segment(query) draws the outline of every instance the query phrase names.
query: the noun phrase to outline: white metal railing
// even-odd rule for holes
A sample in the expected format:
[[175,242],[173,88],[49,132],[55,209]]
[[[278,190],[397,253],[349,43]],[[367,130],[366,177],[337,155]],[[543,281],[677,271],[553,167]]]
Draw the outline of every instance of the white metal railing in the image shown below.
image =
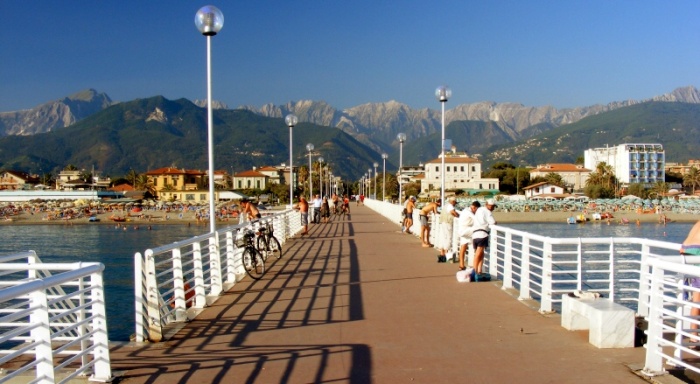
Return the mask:
[[[687,361],[700,358],[700,337],[697,330],[700,326],[700,303],[689,300],[693,293],[700,295],[700,290],[687,283],[693,278],[700,278],[700,267],[690,264],[700,264],[700,256],[679,256],[680,244],[639,238],[551,238],[513,229],[499,225],[491,226],[490,244],[485,261],[489,274],[495,279],[501,279],[503,289],[515,289],[519,291],[519,299],[534,299],[540,302],[540,312],[552,312],[561,307],[561,294],[578,290],[598,291],[608,299],[629,307],[648,320],[645,373],[649,375],[664,373],[664,363],[684,368],[700,373],[700,369]],[[399,225],[401,206],[365,199],[366,205]]]
[[[143,253],[135,253],[135,309],[136,325],[135,340],[139,342],[147,340],[157,342],[163,339],[165,329],[168,325],[184,322],[192,318],[219,295],[244,277],[244,271],[241,260],[242,250],[236,247],[236,240],[244,235],[241,230],[251,224],[249,222],[225,228],[173,244],[147,250]],[[300,212],[287,210],[283,212],[266,216],[261,219],[260,223],[271,221],[274,228],[274,234],[283,245],[286,240],[301,231]]]
[[[35,370],[35,383],[63,383],[80,376],[90,376],[90,381],[111,381],[111,374],[102,272],[105,266],[100,263],[42,263],[33,250],[0,257],[0,352],[0,363],[6,367],[6,375],[0,377],[0,382],[23,379],[31,370]],[[63,368],[71,369],[67,375],[60,372]],[[33,355],[33,359],[28,361],[22,356]],[[56,378],[59,371],[61,379]]]
[[646,260],[651,257],[671,256],[678,255],[679,244],[636,238],[551,238],[513,229],[504,226],[496,225],[491,227],[488,270],[492,277],[502,279],[504,288],[518,289],[520,299],[539,299],[541,312],[552,312],[561,304],[561,294],[577,290],[589,290],[601,293],[609,299],[627,306],[644,316],[648,313],[648,285],[644,284],[648,271]]
[[[700,303],[692,300],[693,294],[700,294],[700,289],[693,286],[692,279],[700,279],[700,256],[679,256],[672,258],[652,258],[647,261],[650,268],[648,298],[649,296],[649,312],[647,318],[648,323],[645,366],[643,371],[646,375],[653,376],[666,373],[665,365],[691,370],[698,374],[700,369],[695,362],[700,358],[700,335],[697,330],[700,326]],[[696,265],[686,265],[690,263]]]

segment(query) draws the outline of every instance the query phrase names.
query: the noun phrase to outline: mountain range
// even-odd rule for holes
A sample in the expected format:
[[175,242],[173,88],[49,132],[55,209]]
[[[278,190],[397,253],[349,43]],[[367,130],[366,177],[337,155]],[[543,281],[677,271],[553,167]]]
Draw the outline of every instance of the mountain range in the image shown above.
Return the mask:
[[[201,145],[206,145],[205,101],[169,100],[160,97],[115,103],[105,94],[91,89],[26,110],[0,113],[0,167],[39,172],[65,166],[67,161],[81,167],[97,164],[105,172],[116,173],[131,169],[139,171],[171,165],[206,168]],[[231,111],[222,103],[214,102],[217,148],[217,168],[246,167],[284,163],[288,137],[282,118],[288,113],[295,113],[302,123],[295,130],[294,153],[303,154],[306,141],[313,142],[306,129],[313,126],[316,134],[328,135],[313,138],[329,144],[315,147],[327,158],[337,157],[349,177],[359,177],[371,162],[381,161],[381,152],[390,153],[387,169],[395,169],[398,162],[397,132],[405,132],[408,139],[404,146],[404,165],[434,159],[440,151],[440,112],[432,109],[413,109],[396,101],[366,104],[340,111],[324,102],[298,101],[278,106],[270,104],[261,107],[243,106]],[[579,145],[618,145],[620,140],[652,139],[657,127],[676,129],[680,132],[692,130],[696,111],[700,106],[700,92],[690,85],[647,100],[630,100],[579,108],[527,107],[521,104],[485,102],[460,105],[446,111],[446,137],[451,138],[457,149],[482,158],[486,165],[501,161],[524,161],[530,164],[575,159],[583,154]],[[669,145],[672,135],[656,132],[657,140],[675,151],[666,158],[686,159],[698,152],[693,139],[679,139],[684,145]],[[59,151],[65,156],[42,156],[41,152],[54,145],[56,150],[79,138],[102,137],[102,141],[88,140],[75,149]],[[631,132],[642,125],[647,135],[618,136],[616,126],[628,126]],[[241,123],[256,134],[252,137],[238,135]],[[571,145],[562,145],[572,133],[579,130],[580,134]],[[596,124],[613,133],[609,135],[594,135]],[[585,134],[610,141],[586,140]],[[248,147],[240,148],[240,140],[249,142]],[[130,135],[150,140],[128,140]],[[47,145],[31,145],[35,142],[54,143]],[[129,151],[139,153],[136,159]],[[31,152],[17,150],[24,147]]]

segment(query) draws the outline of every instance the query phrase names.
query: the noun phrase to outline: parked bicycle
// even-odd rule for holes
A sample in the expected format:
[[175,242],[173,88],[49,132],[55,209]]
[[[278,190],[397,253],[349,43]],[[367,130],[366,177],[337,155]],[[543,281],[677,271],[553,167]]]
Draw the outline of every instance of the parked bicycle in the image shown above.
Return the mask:
[[244,248],[242,256],[242,260],[245,271],[252,279],[260,279],[265,272],[265,262],[263,256],[258,250],[255,243],[255,234],[252,229],[247,229],[244,233],[243,237],[237,240],[236,246],[240,248]]
[[257,239],[257,249],[262,254],[263,260],[267,260],[268,257],[276,256],[279,260],[282,256],[283,250],[279,241],[274,235],[274,231],[272,222],[268,222],[261,225],[259,229],[259,235]]

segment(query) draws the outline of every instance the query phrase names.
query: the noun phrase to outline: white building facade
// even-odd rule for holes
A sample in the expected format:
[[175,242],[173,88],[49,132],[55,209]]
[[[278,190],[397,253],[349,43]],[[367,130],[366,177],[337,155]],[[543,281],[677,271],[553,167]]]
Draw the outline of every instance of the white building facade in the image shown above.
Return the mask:
[[[481,162],[476,159],[468,157],[466,154],[447,153],[445,159],[445,190],[452,190],[458,189],[467,190],[499,190],[499,182],[498,178],[481,178],[482,170]],[[421,189],[424,193],[433,190],[440,190],[441,186],[441,169],[442,159],[438,158],[424,163],[424,177],[421,181]]]
[[612,167],[619,182],[623,184],[639,183],[646,184],[653,184],[660,181],[665,182],[665,152],[662,144],[650,144],[646,143],[632,144],[628,143],[612,147],[589,149],[584,152],[584,166],[589,169],[595,172],[598,164],[604,162]]

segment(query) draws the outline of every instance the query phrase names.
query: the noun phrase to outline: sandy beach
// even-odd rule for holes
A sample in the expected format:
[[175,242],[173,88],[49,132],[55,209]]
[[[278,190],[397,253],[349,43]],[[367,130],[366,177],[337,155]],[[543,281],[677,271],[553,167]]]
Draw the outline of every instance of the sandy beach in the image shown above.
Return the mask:
[[[109,218],[114,214],[125,217],[126,221],[119,224],[130,225],[184,225],[203,224],[207,221],[197,221],[194,211],[181,212],[177,211],[172,212],[158,211],[145,211],[143,217],[133,215],[128,217],[125,212],[109,212],[96,215],[99,221],[90,223],[87,218],[76,218],[68,220],[61,219],[45,220],[45,214],[30,214],[26,212],[11,216],[11,220],[0,220],[0,225],[102,225],[113,225],[117,224]],[[543,212],[507,212],[496,210],[493,215],[499,224],[514,223],[542,223],[551,222],[566,223],[566,219],[572,215],[581,213],[547,211]],[[659,223],[660,215],[652,213],[616,212],[610,222],[617,223],[624,218],[628,220],[630,224],[634,224],[638,220],[642,223]],[[700,216],[693,214],[685,214],[665,212],[666,218],[672,222],[695,222],[700,220]],[[219,220],[216,222],[234,224],[238,222],[238,218],[230,217],[226,220]],[[268,211],[264,213],[271,213],[275,211]],[[590,213],[587,217],[591,219]]]

